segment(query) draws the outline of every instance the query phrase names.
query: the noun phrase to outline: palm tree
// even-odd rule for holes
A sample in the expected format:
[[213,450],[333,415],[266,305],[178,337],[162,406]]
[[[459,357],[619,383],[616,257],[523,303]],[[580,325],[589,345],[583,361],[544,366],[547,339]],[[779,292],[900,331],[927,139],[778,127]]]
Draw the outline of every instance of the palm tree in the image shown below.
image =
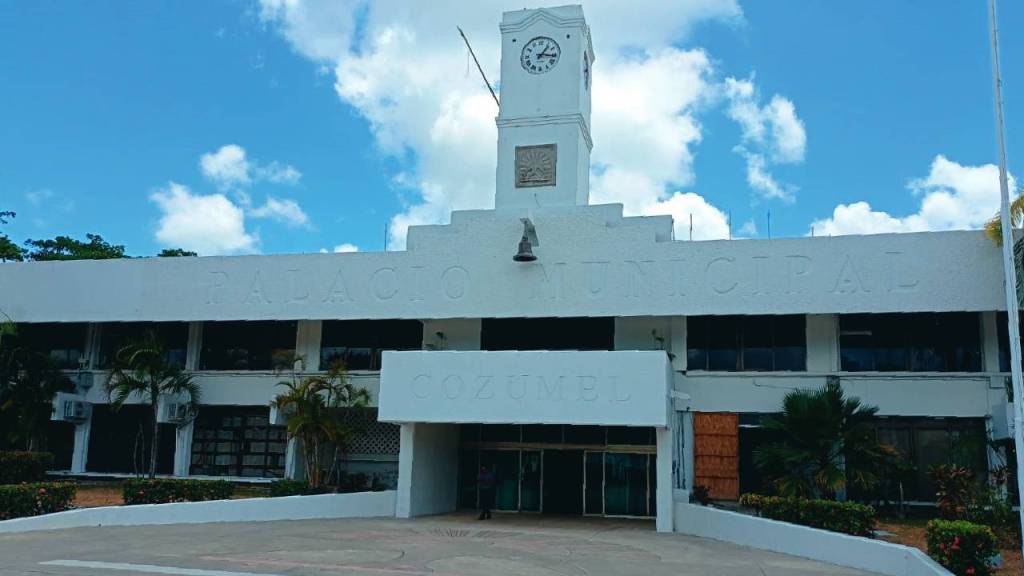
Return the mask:
[[862,405],[858,398],[846,398],[839,383],[833,380],[818,390],[796,390],[785,395],[782,414],[769,417],[763,422],[763,427],[774,433],[778,440],[767,444],[755,452],[755,464],[781,495],[793,497],[834,498],[839,491],[850,485],[869,490],[880,481],[879,469],[897,455],[892,447],[878,442],[871,424],[877,412],[878,407]]
[[121,348],[117,353],[106,386],[111,405],[114,410],[120,409],[128,399],[134,396],[150,407],[152,414],[152,430],[148,476],[155,477],[159,451],[159,399],[161,395],[169,395],[178,398],[186,398],[192,415],[196,413],[201,396],[200,388],[182,367],[170,361],[165,347],[154,331],[146,330],[140,339]]
[[[1010,215],[1012,227],[1018,228],[1024,225],[1024,185],[1020,185],[1017,196],[1010,204]],[[1002,235],[1001,214],[998,213],[985,223],[984,230],[987,236],[998,246],[1002,246]]]
[[16,333],[9,324],[0,328],[0,377],[0,418],[11,425],[7,431],[10,441],[14,444],[19,444],[29,451],[45,449],[46,428],[53,411],[52,401],[57,392],[69,392],[74,390],[74,384],[54,363],[49,356],[18,344],[16,340],[10,341],[2,335],[12,336]]
[[300,359],[292,365],[291,378],[278,383],[286,389],[274,399],[274,405],[287,416],[287,432],[290,438],[301,440],[303,452],[303,464],[307,482],[314,488],[322,487],[325,455],[330,446],[342,452],[346,451],[356,430],[342,417],[347,411],[366,407],[369,401],[369,394],[366,389],[353,385],[344,364],[340,362],[332,364],[326,373],[303,375],[294,367],[303,365]]

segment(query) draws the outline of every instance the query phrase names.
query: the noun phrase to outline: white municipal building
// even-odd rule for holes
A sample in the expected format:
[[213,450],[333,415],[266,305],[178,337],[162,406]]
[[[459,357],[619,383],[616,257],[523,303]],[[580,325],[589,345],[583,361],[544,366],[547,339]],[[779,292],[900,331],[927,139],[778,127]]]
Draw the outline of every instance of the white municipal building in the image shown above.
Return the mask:
[[[49,442],[61,469],[77,474],[132,473],[139,425],[149,416],[142,406],[110,411],[103,383],[113,350],[145,328],[155,328],[202,387],[204,401],[195,419],[184,423],[166,409],[162,474],[272,479],[296,473],[297,452],[269,404],[280,391],[273,358],[295,351],[312,371],[344,358],[356,383],[372,392],[372,403],[346,465],[398,490],[396,514],[405,518],[476,506],[476,474],[482,464],[495,470],[499,511],[656,517],[659,530],[672,530],[674,506],[696,485],[708,486],[713,497],[728,500],[762,485],[751,454],[762,440],[761,417],[779,410],[785,393],[838,380],[849,394],[879,408],[878,435],[898,448],[917,470],[902,483],[906,500],[934,500],[927,467],[946,458],[966,436],[1006,439],[1008,358],[1000,250],[979,231],[697,242],[675,239],[670,216],[624,217],[622,205],[589,205],[592,44],[580,6],[506,12],[501,23],[502,47],[495,209],[452,212],[450,224],[410,227],[406,251],[392,252],[11,263],[0,266],[0,293],[24,340],[63,362],[77,384],[76,394],[59,396]],[[979,471],[1000,454],[981,450],[976,458]]]

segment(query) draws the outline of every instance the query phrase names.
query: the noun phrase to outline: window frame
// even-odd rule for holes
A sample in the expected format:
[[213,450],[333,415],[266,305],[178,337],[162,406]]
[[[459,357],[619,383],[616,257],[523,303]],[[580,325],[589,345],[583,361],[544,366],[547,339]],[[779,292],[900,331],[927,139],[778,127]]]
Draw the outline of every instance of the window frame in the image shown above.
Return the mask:
[[[781,314],[777,315],[696,315],[687,317],[686,341],[687,372],[730,373],[746,372],[759,373],[773,372],[790,373],[807,373],[807,316],[803,314]],[[770,323],[767,345],[747,346],[748,332],[764,321]],[[769,350],[771,364],[768,368],[751,367],[752,362],[748,360],[748,350]],[[713,356],[716,350],[724,350],[735,357],[733,368],[727,368],[716,365]],[[786,349],[802,349],[801,357],[798,363],[783,362]],[[717,334],[730,335],[732,342],[731,348],[718,346],[718,341],[727,342],[729,338],[718,340],[714,329],[726,327]],[[801,345],[786,345],[799,332]],[[788,321],[801,326],[796,332],[789,333],[794,326],[787,326]]]

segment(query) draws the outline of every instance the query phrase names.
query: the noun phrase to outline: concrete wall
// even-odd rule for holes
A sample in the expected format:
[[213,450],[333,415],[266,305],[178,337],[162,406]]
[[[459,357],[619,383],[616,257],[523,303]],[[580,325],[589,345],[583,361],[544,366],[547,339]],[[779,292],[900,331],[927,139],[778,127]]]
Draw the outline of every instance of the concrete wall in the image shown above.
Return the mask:
[[456,509],[459,429],[456,424],[403,423],[401,427],[401,449],[399,459],[398,491],[395,516],[403,518],[451,512]]
[[451,225],[415,227],[409,231],[409,251],[393,252],[11,263],[0,266],[0,293],[6,294],[5,311],[17,322],[69,321],[322,319],[534,317],[541,316],[668,316],[698,314],[745,314],[946,311],[990,311],[1004,308],[999,250],[978,231],[736,241],[659,241],[664,219],[622,218],[620,205],[538,210],[530,215],[538,233],[537,262],[524,264],[511,261],[523,229],[517,214],[489,211],[453,213]]
[[707,507],[681,503],[675,503],[675,531],[683,533],[747,546],[893,576],[948,576],[951,574],[918,549],[876,540],[851,536]]
[[556,424],[666,426],[669,368],[666,353],[659,351],[402,351],[384,353],[379,416],[380,421],[401,422],[547,423]]
[[393,515],[396,495],[394,491],[334,494],[179,503],[91,508],[78,509],[41,516],[0,521],[0,533],[8,533],[96,526],[128,526],[228,522],[246,522],[334,518],[385,517]]

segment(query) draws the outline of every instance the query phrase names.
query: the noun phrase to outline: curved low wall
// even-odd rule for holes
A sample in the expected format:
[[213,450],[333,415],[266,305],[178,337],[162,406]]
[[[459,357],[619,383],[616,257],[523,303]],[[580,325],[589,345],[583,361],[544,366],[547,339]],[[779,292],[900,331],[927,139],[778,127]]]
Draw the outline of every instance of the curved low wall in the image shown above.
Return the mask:
[[393,517],[395,513],[396,491],[382,491],[345,494],[331,494],[179,503],[85,508],[39,516],[0,521],[0,533],[7,533],[98,526],[123,526],[231,522],[254,522],[263,521],[370,517]]
[[897,544],[833,532],[707,507],[676,502],[675,507],[675,528],[677,532],[825,562],[891,576],[952,576],[950,573],[918,549]]

